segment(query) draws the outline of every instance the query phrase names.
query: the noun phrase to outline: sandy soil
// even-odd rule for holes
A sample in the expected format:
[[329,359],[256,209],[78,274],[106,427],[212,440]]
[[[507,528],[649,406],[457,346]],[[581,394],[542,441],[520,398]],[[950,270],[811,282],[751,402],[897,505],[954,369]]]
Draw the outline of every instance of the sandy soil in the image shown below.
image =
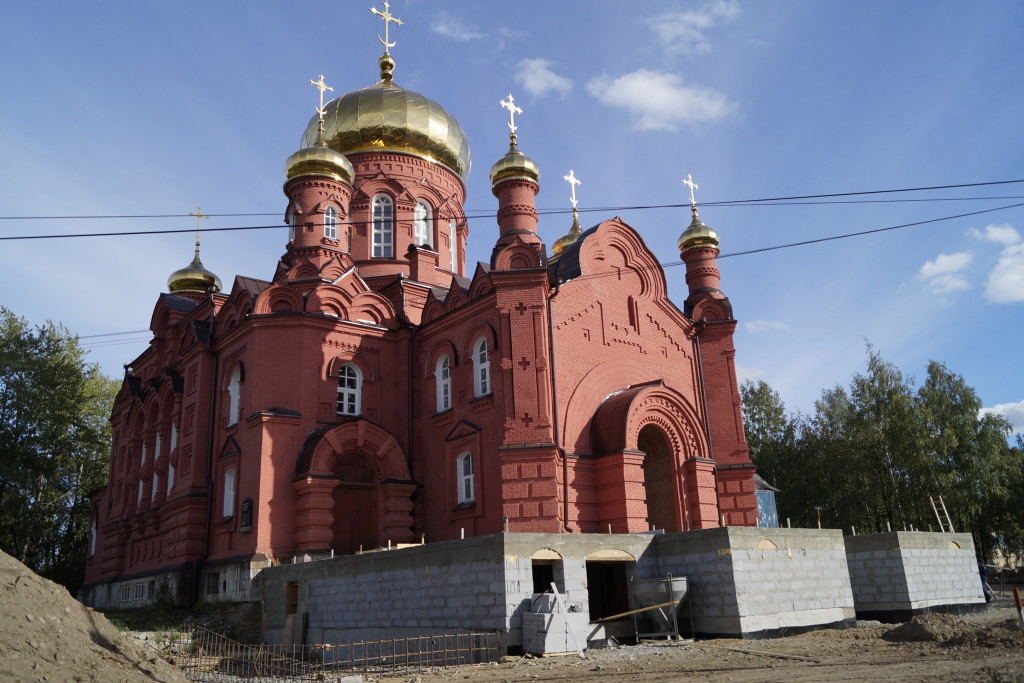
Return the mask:
[[602,683],[662,682],[692,680],[751,683],[757,681],[982,681],[1001,683],[1024,680],[1024,637],[1009,599],[1003,597],[984,612],[960,618],[942,614],[923,615],[901,626],[862,622],[854,629],[818,631],[795,636],[768,640],[715,640],[692,643],[653,643],[586,652],[582,659],[575,654],[538,658],[507,658],[503,663],[410,672],[378,677],[383,682],[437,683],[443,681],[596,681]]
[[15,559],[0,551],[0,681],[117,681],[157,681],[173,683],[186,681],[180,670],[116,629],[102,614],[80,604],[62,587],[36,575]]

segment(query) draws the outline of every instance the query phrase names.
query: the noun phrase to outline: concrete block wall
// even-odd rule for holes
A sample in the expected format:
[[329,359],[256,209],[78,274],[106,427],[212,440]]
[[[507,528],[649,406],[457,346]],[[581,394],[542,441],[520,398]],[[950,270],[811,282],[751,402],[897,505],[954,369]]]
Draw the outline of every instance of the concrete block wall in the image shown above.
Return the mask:
[[901,620],[918,613],[933,610],[960,612],[972,610],[985,604],[975,558],[973,538],[968,534],[898,531],[847,537],[845,543],[856,610],[859,617],[889,620]]
[[721,635],[746,638],[794,632],[816,627],[851,623],[855,617],[852,590],[850,585],[842,534],[839,530],[771,529],[744,527],[725,527],[657,537],[652,550],[656,553],[658,575],[688,576],[690,585],[695,631],[702,635]]

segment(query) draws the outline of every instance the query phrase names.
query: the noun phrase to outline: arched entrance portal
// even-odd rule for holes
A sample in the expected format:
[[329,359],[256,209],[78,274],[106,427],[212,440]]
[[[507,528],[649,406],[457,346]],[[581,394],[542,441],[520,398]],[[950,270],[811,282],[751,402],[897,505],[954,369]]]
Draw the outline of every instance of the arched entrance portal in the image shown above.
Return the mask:
[[647,520],[655,529],[663,529],[667,532],[679,531],[676,512],[678,505],[674,482],[676,478],[673,465],[673,460],[668,441],[661,431],[654,425],[648,424],[640,430],[637,442],[637,449],[644,452],[643,469],[643,481],[646,497]]
[[358,452],[340,454],[332,466],[332,471],[339,480],[333,491],[332,526],[331,548],[339,554],[349,554],[377,547],[380,543],[377,537],[378,521],[377,507],[378,491],[373,467],[365,455]]

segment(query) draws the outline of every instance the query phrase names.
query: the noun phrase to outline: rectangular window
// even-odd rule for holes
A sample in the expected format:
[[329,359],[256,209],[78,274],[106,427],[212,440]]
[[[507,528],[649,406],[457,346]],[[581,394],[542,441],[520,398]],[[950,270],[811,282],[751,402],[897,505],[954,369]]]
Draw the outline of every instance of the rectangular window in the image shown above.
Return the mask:
[[133,599],[143,599],[145,596],[145,584],[141,583],[134,584],[134,590]]
[[159,489],[159,473],[154,473],[153,475],[151,496],[151,500],[155,500],[157,493]]
[[223,518],[229,518],[233,516],[234,501],[235,497],[236,475],[236,470],[232,469],[226,471],[224,477],[223,504]]
[[166,494],[169,496],[172,490],[174,482],[175,469],[173,464],[168,464],[168,470],[167,489]]
[[473,459],[472,454],[467,452],[459,456],[457,463],[457,472],[459,491],[459,504],[475,501],[475,487],[473,467]]
[[119,592],[119,597],[120,601],[124,602],[129,600],[130,596],[130,587],[126,585],[120,587]]
[[450,269],[453,273],[456,272],[457,260],[457,248],[456,225],[455,220],[453,219],[449,221],[449,229],[450,237],[449,241],[450,251]]

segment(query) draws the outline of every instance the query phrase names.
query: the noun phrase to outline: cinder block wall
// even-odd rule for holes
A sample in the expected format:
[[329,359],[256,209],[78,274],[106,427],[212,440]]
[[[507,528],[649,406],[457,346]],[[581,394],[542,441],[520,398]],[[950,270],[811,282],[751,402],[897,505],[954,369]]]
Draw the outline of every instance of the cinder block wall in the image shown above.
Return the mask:
[[905,619],[914,614],[934,610],[958,612],[969,611],[983,605],[984,600],[975,558],[973,540],[970,534],[898,531],[847,537],[845,541],[852,588],[858,617],[892,621]]
[[795,529],[770,529],[751,527],[726,527],[656,537],[652,550],[657,555],[656,575],[687,576],[690,580],[695,632],[699,634],[749,638],[801,631],[816,627],[851,623],[854,618],[854,607],[842,534],[839,530]]

